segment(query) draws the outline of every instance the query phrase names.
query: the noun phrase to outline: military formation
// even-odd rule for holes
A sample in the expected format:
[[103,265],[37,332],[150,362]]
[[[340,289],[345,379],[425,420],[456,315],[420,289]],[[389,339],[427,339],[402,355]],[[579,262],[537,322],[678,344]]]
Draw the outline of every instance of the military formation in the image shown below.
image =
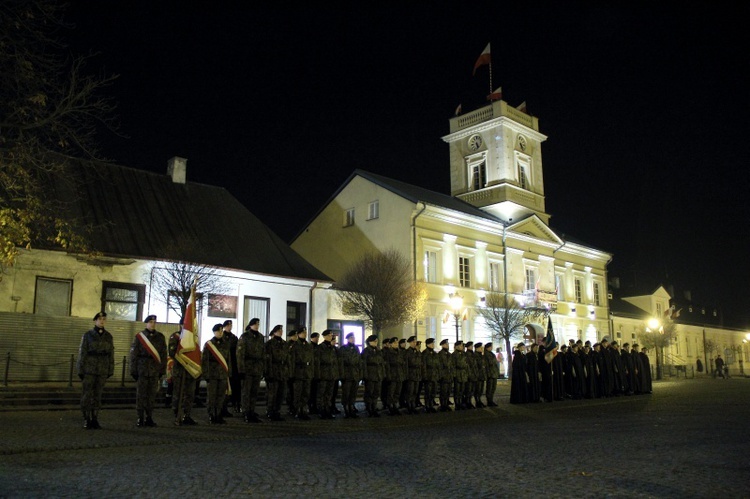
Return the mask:
[[[226,417],[233,417],[230,407],[248,423],[261,423],[263,419],[257,411],[261,380],[265,380],[266,421],[285,421],[281,404],[287,405],[286,415],[304,421],[315,415],[321,419],[333,419],[341,413],[346,418],[358,418],[360,413],[355,404],[359,386],[364,385],[364,411],[371,417],[380,417],[382,411],[392,415],[444,412],[496,406],[494,396],[500,371],[491,343],[455,342],[451,353],[448,340],[441,341],[438,347],[434,338],[426,339],[424,349],[414,336],[405,339],[387,338],[381,343],[376,335],[368,336],[361,352],[353,333],[346,334],[345,345],[336,345],[337,336],[330,330],[308,336],[306,327],[302,326],[284,335],[284,326],[276,325],[270,332],[267,340],[259,330],[260,320],[253,317],[239,338],[231,332],[231,320],[212,326],[213,337],[203,345],[200,358],[200,377],[207,385],[208,424],[226,424]],[[198,424],[192,416],[199,381],[176,359],[181,339],[180,331],[173,333],[166,342],[163,334],[155,330],[156,316],[150,315],[145,319],[146,328],[134,337],[129,356],[130,372],[137,386],[136,427],[157,427],[153,414],[160,383],[169,368],[169,392],[177,426]],[[114,354],[111,334],[104,329],[106,314],[102,312],[94,317],[95,327],[83,335],[78,361],[78,373],[83,381],[82,407],[85,429],[100,428],[98,418],[104,381],[113,374]]]
[[621,348],[617,341],[610,342],[605,338],[592,345],[590,341],[572,340],[558,349],[558,345],[532,345],[528,347],[522,342],[515,346],[511,368],[511,385],[510,402],[515,404],[526,403],[562,401],[568,399],[597,398],[649,394],[653,391],[649,357],[646,349],[641,350],[638,344],[624,343]]

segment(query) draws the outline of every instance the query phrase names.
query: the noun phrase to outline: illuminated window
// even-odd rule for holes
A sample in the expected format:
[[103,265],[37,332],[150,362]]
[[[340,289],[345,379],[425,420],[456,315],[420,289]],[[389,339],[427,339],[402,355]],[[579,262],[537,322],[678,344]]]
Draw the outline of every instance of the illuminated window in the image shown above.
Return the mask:
[[658,318],[661,318],[663,314],[662,308],[662,304],[660,303],[656,303],[656,314]]
[[471,170],[471,190],[477,190],[483,188],[487,184],[486,166],[486,162],[482,160],[482,162],[472,165]]
[[471,287],[470,259],[471,258],[465,257],[459,257],[459,283],[461,287]]
[[519,183],[521,188],[526,189],[527,189],[528,185],[527,184],[527,177],[525,168],[523,165],[519,165]]
[[536,280],[537,282],[536,273],[536,269],[530,268],[525,268],[525,290],[536,290]]
[[531,190],[531,186],[532,184],[530,176],[531,170],[530,158],[524,155],[519,154],[516,158],[517,166],[518,185],[523,189]]
[[575,279],[575,297],[576,303],[582,303],[582,284],[581,279]]
[[103,281],[102,286],[102,310],[107,313],[109,320],[117,320],[138,321],[142,320],[143,305],[145,300],[145,285],[141,285],[126,283]]
[[71,306],[72,287],[73,281],[65,279],[58,279],[42,277],[36,277],[36,284],[34,306],[34,313],[38,315],[49,316],[70,316]]
[[377,200],[370,202],[368,206],[368,220],[376,219],[379,218],[379,202],[380,201]]
[[491,262],[489,266],[489,274],[490,278],[489,281],[489,287],[491,291],[500,291],[502,279],[502,274],[501,276],[502,268],[500,262]]
[[600,294],[600,286],[598,282],[594,282],[593,284],[594,304],[595,306],[599,306],[601,305]]
[[434,283],[438,283],[437,268],[437,252],[428,250],[426,250],[424,256],[424,274],[425,282]]
[[557,299],[560,300],[564,300],[564,293],[562,276],[560,275],[556,275],[555,278],[555,282],[557,295]]
[[355,213],[354,207],[349,209],[345,210],[344,215],[343,226],[346,227],[353,226],[355,218],[354,219]]

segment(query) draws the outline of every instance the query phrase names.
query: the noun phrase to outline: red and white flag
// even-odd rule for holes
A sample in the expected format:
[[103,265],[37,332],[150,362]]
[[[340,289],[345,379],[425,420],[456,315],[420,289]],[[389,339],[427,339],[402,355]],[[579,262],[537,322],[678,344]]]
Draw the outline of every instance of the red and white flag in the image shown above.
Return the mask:
[[487,96],[487,100],[490,101],[501,100],[502,98],[502,87],[499,87],[492,92],[492,93]]
[[491,64],[490,42],[489,42],[483,51],[478,58],[474,66],[473,75],[475,75],[477,69],[482,66]]
[[176,360],[185,367],[186,371],[195,379],[199,378],[202,374],[201,359],[201,354],[197,337],[196,304],[196,286],[195,282],[191,288],[191,293],[188,305],[183,320],[183,326],[179,342],[175,356]]

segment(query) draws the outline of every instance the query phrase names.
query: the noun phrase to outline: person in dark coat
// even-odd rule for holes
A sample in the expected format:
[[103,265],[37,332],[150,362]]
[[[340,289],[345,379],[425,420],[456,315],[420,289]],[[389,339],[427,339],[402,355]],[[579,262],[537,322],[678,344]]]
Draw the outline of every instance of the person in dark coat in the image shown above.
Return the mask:
[[208,396],[207,407],[210,424],[226,424],[222,415],[231,371],[230,341],[224,337],[224,330],[222,324],[215,324],[212,329],[214,336],[204,344],[202,355],[202,375],[207,383]]
[[407,387],[406,394],[407,412],[410,414],[417,414],[417,388],[422,377],[422,369],[420,353],[417,349],[417,341],[415,336],[410,336],[407,341],[408,345],[405,356],[406,362],[406,379]]
[[354,333],[348,333],[346,336],[346,344],[342,345],[339,350],[339,371],[342,382],[341,393],[342,391],[341,400],[344,411],[345,418],[358,418],[355,406],[356,397],[359,384],[362,378],[362,362],[359,348],[356,344],[356,338]]
[[266,415],[269,420],[274,421],[284,421],[280,411],[287,385],[287,381],[290,376],[291,369],[290,364],[290,352],[289,345],[283,340],[283,326],[279,324],[271,330],[269,340],[264,344],[266,365],[265,370],[266,389],[267,399]]
[[[171,401],[175,418],[174,426],[179,426],[184,425],[191,426],[196,424],[191,415],[194,404],[196,389],[198,382],[176,358],[177,350],[181,340],[182,328],[184,321],[180,318],[180,323],[181,329],[173,333],[169,338],[167,347],[169,356],[172,360],[172,387],[173,393]],[[196,336],[195,344],[199,343]],[[194,334],[192,331],[185,334]]]
[[385,363],[382,352],[378,347],[378,336],[374,334],[369,336],[366,340],[367,345],[361,354],[363,371],[363,378],[365,386],[365,407],[370,417],[380,417],[377,407],[377,401],[381,394],[381,390],[382,382],[385,376]]
[[[562,351],[553,356],[552,367],[552,394],[555,401],[561,401],[565,400],[565,385],[564,383],[565,371]],[[557,342],[554,342],[555,347],[558,346]]]
[[541,375],[539,369],[539,361],[538,352],[539,348],[538,344],[535,343],[530,346],[528,353],[526,355],[526,371],[528,375],[528,383],[527,387],[528,393],[528,402],[535,403],[540,402],[541,396]]
[[626,379],[625,389],[624,391],[625,395],[631,395],[635,393],[636,379],[635,364],[630,349],[630,343],[624,343],[621,352],[622,362]]
[[571,397],[576,400],[583,398],[585,380],[585,376],[582,362],[578,352],[579,345],[575,343],[568,349],[567,356],[568,360],[566,373],[569,377],[570,381]]
[[131,346],[129,360],[131,376],[136,380],[137,386],[136,405],[138,418],[136,423],[137,427],[153,427],[157,426],[153,419],[153,413],[156,403],[156,395],[160,386],[161,377],[166,374],[167,354],[167,347],[164,335],[155,329],[156,321],[156,315],[148,315],[144,321],[146,325],[145,329],[136,335]]
[[439,386],[438,390],[439,394],[439,412],[445,412],[450,411],[450,396],[451,386],[453,379],[453,375],[451,359],[451,354],[449,350],[449,342],[447,338],[440,341],[440,349],[438,353],[438,358],[440,361],[440,367]]
[[461,410],[466,409],[463,398],[466,383],[468,379],[468,369],[463,341],[459,340],[454,343],[454,348],[450,358],[453,377],[453,392],[454,406],[456,410]]
[[583,364],[586,376],[585,387],[585,398],[598,398],[598,388],[594,355],[594,351],[592,350],[589,342],[588,341],[583,350]]
[[235,412],[241,413],[241,382],[238,370],[237,353],[238,336],[232,332],[233,324],[233,320],[225,320],[222,325],[224,332],[223,338],[229,342],[232,370],[230,373],[229,381],[231,392],[225,399],[224,403],[224,407],[222,411],[222,417],[233,417],[232,413],[229,409],[230,404]]
[[241,382],[241,409],[246,423],[260,423],[261,419],[256,412],[256,405],[260,384],[266,365],[264,336],[259,332],[260,318],[253,318],[249,322],[245,330],[238,340],[236,351],[238,377]]
[[497,404],[494,400],[498,380],[500,376],[499,363],[492,350],[493,346],[491,342],[484,345],[484,356],[486,367],[487,376],[486,381],[486,388],[485,395],[488,407],[496,407]]
[[339,376],[337,358],[337,353],[332,343],[333,332],[329,329],[325,329],[320,336],[324,339],[314,351],[314,367],[315,377],[318,381],[317,402],[317,408],[321,419],[334,419],[334,415],[331,411],[331,401],[333,389],[333,385],[337,380]]
[[525,347],[524,343],[519,343],[516,347],[514,351],[511,370],[511,382],[510,403],[517,404],[528,402],[528,374],[526,368],[526,364]]
[[100,429],[101,427],[98,421],[98,413],[101,407],[101,401],[103,390],[106,380],[114,374],[114,354],[113,337],[105,328],[107,314],[99,311],[93,318],[94,324],[93,328],[83,334],[79,348],[77,363],[77,374],[82,381],[81,408],[84,420],[83,429]]
[[601,367],[600,371],[602,390],[603,397],[611,397],[614,393],[614,382],[615,372],[613,363],[612,354],[607,338],[603,338],[600,343],[600,349]]
[[620,351],[619,344],[615,341],[613,341],[610,346],[611,356],[613,362],[614,378],[614,382],[613,395],[618,396],[624,394],[627,389],[626,385],[627,381],[625,373],[625,367],[623,364],[622,356]]
[[556,354],[556,352],[548,355],[550,353],[544,345],[540,345],[538,352],[538,369],[541,377],[540,386],[540,399],[546,402],[552,402],[554,399],[553,391],[552,368],[553,358]]
[[384,344],[383,354],[386,362],[388,382],[385,395],[386,405],[390,415],[401,415],[398,405],[401,388],[403,384],[405,369],[405,359],[400,353],[398,337],[393,337]]
[[421,356],[423,379],[425,407],[425,412],[429,413],[433,413],[437,412],[432,403],[436,396],[436,388],[440,378],[440,360],[437,353],[434,349],[435,343],[435,338],[428,338],[425,342],[426,347]]
[[300,420],[310,420],[308,404],[310,391],[310,384],[313,377],[314,363],[314,355],[313,346],[306,340],[307,332],[306,328],[297,329],[297,340],[292,344],[290,352],[291,357],[290,362],[293,370],[294,382],[294,388],[293,405],[296,412],[295,416]]
[[643,394],[648,394],[652,393],[652,381],[650,361],[647,353],[647,349],[643,348],[640,353],[643,368],[642,372],[643,376],[641,380],[642,390]]
[[634,394],[642,394],[642,374],[643,368],[642,361],[639,350],[639,345],[636,343],[634,343],[631,349],[631,356],[633,364],[634,373],[633,382],[633,390]]

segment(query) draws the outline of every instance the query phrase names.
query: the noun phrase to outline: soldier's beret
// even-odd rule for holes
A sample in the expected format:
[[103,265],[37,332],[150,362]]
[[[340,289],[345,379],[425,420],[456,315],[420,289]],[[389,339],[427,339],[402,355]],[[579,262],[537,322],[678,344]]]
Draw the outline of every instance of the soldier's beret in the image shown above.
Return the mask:
[[297,331],[294,329],[292,329],[287,332],[287,337],[297,336]]
[[261,323],[259,318],[253,318],[249,321],[248,326],[250,326]]
[[492,348],[493,344],[491,343],[487,343],[483,346],[486,348]]
[[318,338],[320,336],[318,332],[313,332],[310,336],[311,339]]
[[612,341],[611,344],[613,346],[618,346],[618,345],[617,341]]
[[416,336],[410,336],[407,340],[408,343],[410,343],[416,340]]
[[425,342],[426,345],[434,344],[435,343],[435,339],[433,338],[428,338]]
[[438,344],[442,346],[442,345],[450,343],[448,339],[443,339],[443,340]]
[[610,341],[606,338],[608,337],[604,337],[601,341],[601,343],[607,343]]
[[379,340],[378,339],[378,336],[373,334],[373,335],[368,336],[366,340],[367,344],[368,343]]
[[101,317],[107,317],[107,314],[104,312],[99,312],[94,316],[93,321],[95,321]]
[[332,335],[332,331],[330,329],[326,329],[320,334],[325,337],[326,336],[330,336]]
[[468,347],[473,346],[473,342],[469,341],[465,343],[465,346]]
[[355,334],[351,332],[347,334],[345,338],[348,339],[356,336],[355,335]]
[[216,332],[222,330],[223,326],[222,324],[215,324],[212,329],[212,332]]
[[233,321],[231,320],[225,320],[222,325],[222,327],[233,324]]
[[151,321],[152,320],[156,321],[157,317],[158,316],[151,314],[153,315],[149,315],[144,319],[144,323],[147,323]]
[[403,338],[398,341],[399,345],[404,344],[408,341],[407,340]]
[[455,342],[454,345],[455,346],[463,345],[463,341],[459,340]]

